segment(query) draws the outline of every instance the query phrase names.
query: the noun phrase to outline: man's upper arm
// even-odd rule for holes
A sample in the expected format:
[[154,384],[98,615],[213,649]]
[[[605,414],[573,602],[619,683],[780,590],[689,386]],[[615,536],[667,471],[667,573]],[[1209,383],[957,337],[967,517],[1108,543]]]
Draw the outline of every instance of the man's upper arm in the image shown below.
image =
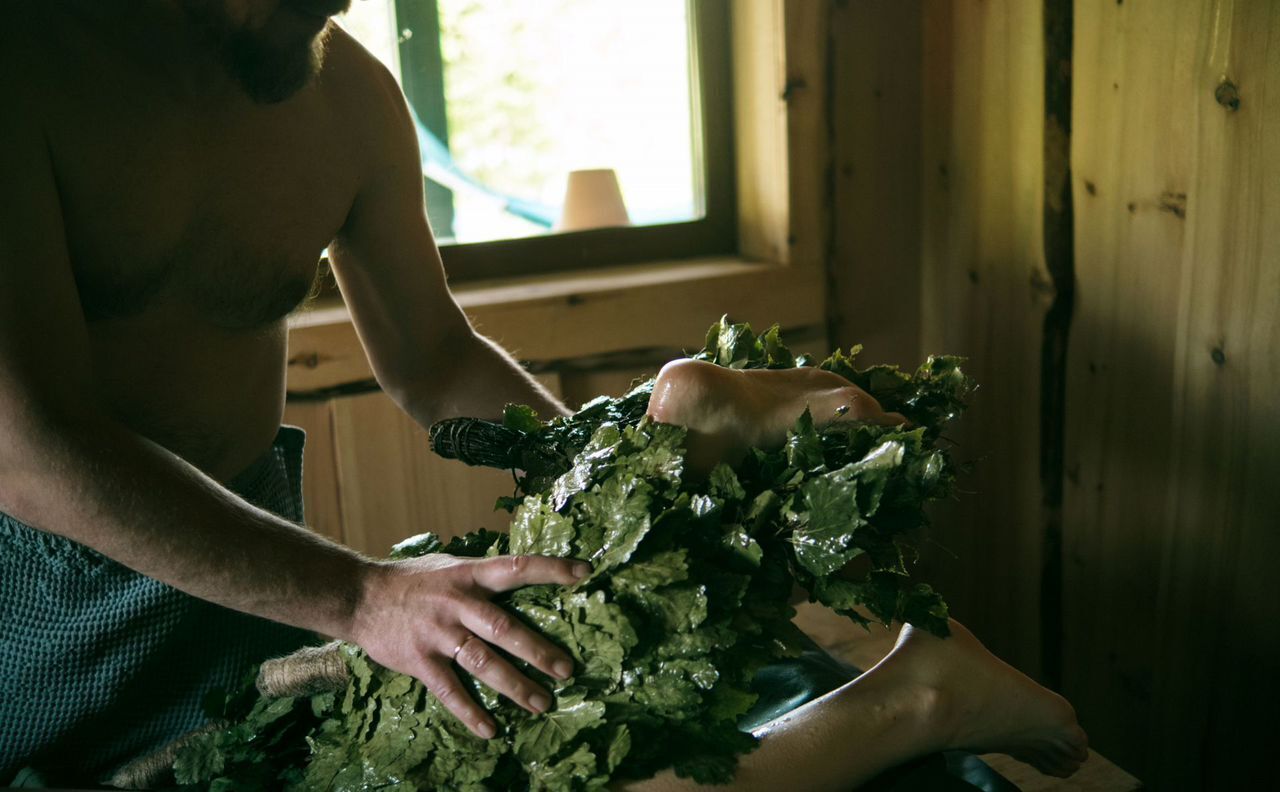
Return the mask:
[[92,407],[91,372],[88,336],[69,255],[56,177],[48,140],[35,99],[37,89],[18,85],[20,71],[8,68],[9,55],[0,57],[0,102],[8,110],[0,115],[0,461],[8,450],[20,449],[32,430],[46,417],[79,415]]
[[423,177],[415,130],[403,95],[389,73],[344,33],[333,39],[340,61],[333,66],[353,70],[351,77],[363,83],[362,100],[366,106],[360,134],[369,138],[367,170],[346,224],[331,247],[334,272],[378,381],[389,388],[443,375],[450,341],[467,338],[472,329],[449,292],[439,253],[426,217],[423,193]]

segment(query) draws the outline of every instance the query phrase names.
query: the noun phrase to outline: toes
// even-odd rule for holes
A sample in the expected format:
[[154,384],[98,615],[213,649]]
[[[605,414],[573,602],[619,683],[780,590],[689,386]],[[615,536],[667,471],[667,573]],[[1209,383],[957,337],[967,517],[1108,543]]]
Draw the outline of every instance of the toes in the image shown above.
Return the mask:
[[1065,777],[1061,762],[1055,757],[1041,753],[1038,758],[1033,764],[1042,774],[1060,778]]
[[1057,757],[1046,754],[1041,754],[1036,762],[1033,762],[1033,766],[1042,774],[1064,779],[1074,771],[1067,762]]
[[1067,778],[1079,769],[1081,763],[1065,745],[1054,742],[1044,742],[1017,752],[1009,752],[1010,756],[1033,767],[1044,775],[1060,778]]
[[1087,755],[1081,757],[1074,747],[1059,741],[1046,751],[1046,773],[1061,778],[1066,778],[1078,771]]
[[1064,737],[1054,741],[1058,750],[1078,762],[1082,763],[1088,759],[1089,754],[1087,737],[1082,729],[1077,726],[1074,730]]
[[1071,744],[1081,762],[1087,760],[1089,754],[1087,733],[1080,726],[1076,725],[1071,738]]
[[1080,768],[1081,764],[1074,760],[1068,760],[1057,765],[1056,764],[1054,776],[1061,778],[1067,778],[1075,774]]
[[1015,752],[1011,751],[1007,754],[1017,760],[1034,768],[1043,774],[1050,774],[1054,763],[1051,756],[1038,745],[1032,745]]

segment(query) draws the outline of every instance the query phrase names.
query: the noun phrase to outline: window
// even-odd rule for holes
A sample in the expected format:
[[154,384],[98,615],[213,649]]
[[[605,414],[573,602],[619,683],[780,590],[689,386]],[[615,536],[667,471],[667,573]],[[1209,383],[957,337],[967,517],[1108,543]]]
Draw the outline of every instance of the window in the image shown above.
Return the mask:
[[727,0],[362,0],[337,20],[396,74],[416,116],[429,216],[452,280],[460,280],[731,252],[735,243]]

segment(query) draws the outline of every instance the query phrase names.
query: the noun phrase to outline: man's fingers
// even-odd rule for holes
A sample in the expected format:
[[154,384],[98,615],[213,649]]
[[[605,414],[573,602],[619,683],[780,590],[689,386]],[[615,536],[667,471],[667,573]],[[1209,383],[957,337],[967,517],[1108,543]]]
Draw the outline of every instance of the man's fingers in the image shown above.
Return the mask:
[[475,735],[488,740],[496,735],[496,728],[492,719],[470,696],[454,672],[444,661],[429,661],[420,679],[430,692]]
[[493,592],[501,592],[529,585],[544,584],[572,585],[591,573],[590,564],[580,561],[542,556],[513,555],[496,557],[476,562],[473,566],[473,576],[477,584]]
[[501,607],[488,602],[476,601],[464,610],[461,618],[463,625],[479,638],[501,648],[510,654],[527,662],[552,677],[562,679],[569,677],[573,670],[573,661],[568,655],[545,638],[527,627]]
[[470,634],[463,641],[454,659],[459,666],[487,684],[496,691],[534,714],[540,714],[549,708],[551,700],[547,692],[520,673],[479,637]]

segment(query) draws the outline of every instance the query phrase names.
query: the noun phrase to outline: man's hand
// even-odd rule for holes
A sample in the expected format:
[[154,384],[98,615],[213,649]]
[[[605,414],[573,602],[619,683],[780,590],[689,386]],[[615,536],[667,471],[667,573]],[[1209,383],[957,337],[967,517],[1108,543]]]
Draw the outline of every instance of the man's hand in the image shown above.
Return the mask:
[[534,556],[505,556],[483,559],[463,559],[443,554],[414,559],[374,563],[369,569],[354,622],[351,640],[365,649],[372,659],[391,669],[416,677],[477,736],[488,739],[497,733],[492,719],[468,694],[452,668],[453,662],[528,711],[541,714],[550,706],[550,695],[495,651],[495,646],[525,661],[554,678],[565,679],[573,673],[572,658],[489,600],[494,594],[534,584],[573,584],[590,573],[590,565],[580,561]]

